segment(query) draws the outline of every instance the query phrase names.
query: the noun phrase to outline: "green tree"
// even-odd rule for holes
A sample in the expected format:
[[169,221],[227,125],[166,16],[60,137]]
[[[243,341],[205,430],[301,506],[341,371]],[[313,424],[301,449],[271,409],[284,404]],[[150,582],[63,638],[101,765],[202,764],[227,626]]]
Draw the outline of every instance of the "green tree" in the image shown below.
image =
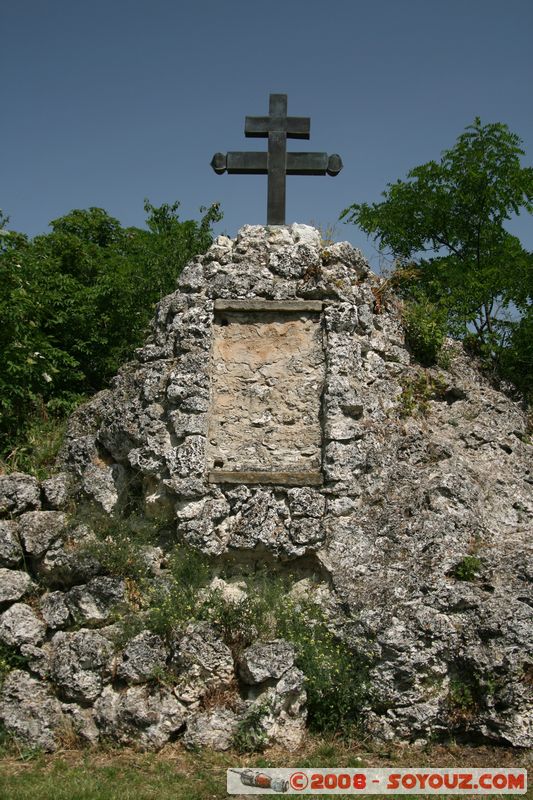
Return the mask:
[[[410,303],[428,302],[446,315],[446,332],[459,338],[473,337],[479,348],[495,362],[503,364],[502,350],[517,347],[523,336],[533,296],[533,263],[531,255],[524,250],[519,240],[505,229],[505,223],[523,210],[533,213],[533,168],[522,166],[520,157],[524,155],[520,138],[501,123],[483,125],[477,117],[449,150],[444,151],[439,161],[431,161],[411,170],[405,179],[388,185],[382,202],[353,204],[342,212],[341,218],[356,224],[395,258],[395,283]],[[529,370],[529,381],[533,383],[531,359],[524,367]]]
[[74,210],[51,223],[52,232],[30,240],[24,235],[6,230],[7,219],[0,216],[0,451],[6,453],[23,437],[29,420],[36,414],[65,414],[82,397],[101,389],[141,342],[155,305],[160,298],[174,290],[179,273],[188,260],[205,251],[212,241],[212,224],[222,218],[217,205],[202,210],[202,219],[181,221],[178,215],[178,203],[156,207],[146,201],[147,229],[124,228],[103,209]]

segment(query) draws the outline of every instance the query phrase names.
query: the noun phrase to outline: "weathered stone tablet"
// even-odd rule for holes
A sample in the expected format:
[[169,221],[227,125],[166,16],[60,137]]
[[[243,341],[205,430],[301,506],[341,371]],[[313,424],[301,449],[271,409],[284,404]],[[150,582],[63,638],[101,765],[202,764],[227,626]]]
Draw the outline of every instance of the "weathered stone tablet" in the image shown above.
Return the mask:
[[275,483],[295,485],[321,484],[321,399],[325,375],[321,303],[257,301],[242,301],[220,301],[215,304],[211,366],[211,396],[209,416],[207,455],[210,482],[251,483]]

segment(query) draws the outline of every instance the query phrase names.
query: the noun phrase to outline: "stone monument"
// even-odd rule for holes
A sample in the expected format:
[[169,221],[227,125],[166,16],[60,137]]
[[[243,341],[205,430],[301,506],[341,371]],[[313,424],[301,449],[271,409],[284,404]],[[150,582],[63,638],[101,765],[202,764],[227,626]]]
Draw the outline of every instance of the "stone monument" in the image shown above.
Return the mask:
[[[26,665],[7,674],[0,697],[0,717],[11,734],[49,750],[59,746],[66,725],[87,742],[109,739],[153,748],[181,735],[188,744],[228,748],[243,721],[261,710],[262,741],[297,747],[305,731],[306,680],[291,642],[262,637],[261,630],[244,650],[229,645],[218,626],[193,618],[168,639],[148,628],[147,600],[132,589],[131,579],[105,568],[85,545],[94,540],[97,520],[107,517],[119,524],[140,514],[155,533],[142,552],[154,587],[164,587],[169,575],[168,551],[177,543],[205,555],[213,569],[209,584],[239,609],[248,592],[244,579],[265,568],[288,578],[288,596],[316,601],[345,651],[367,661],[370,690],[359,712],[367,734],[385,740],[422,741],[448,735],[523,747],[533,744],[531,624],[533,481],[526,415],[518,404],[491,385],[457,343],[448,342],[449,368],[422,369],[406,346],[400,306],[359,253],[346,243],[324,244],[315,228],[297,225],[245,226],[233,240],[223,236],[182,271],[176,291],[159,302],[147,341],[104,391],[72,414],[56,477],[42,483],[23,475],[0,476],[0,643],[21,655]],[[138,624],[128,641],[116,637],[118,620],[128,613]],[[165,670],[166,682],[153,682]]]

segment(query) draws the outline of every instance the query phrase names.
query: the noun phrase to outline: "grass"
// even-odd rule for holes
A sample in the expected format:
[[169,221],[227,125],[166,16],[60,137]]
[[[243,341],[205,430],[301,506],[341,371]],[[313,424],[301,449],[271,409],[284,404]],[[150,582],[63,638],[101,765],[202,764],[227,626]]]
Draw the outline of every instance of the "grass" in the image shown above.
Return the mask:
[[36,414],[35,418],[28,423],[23,435],[19,439],[0,460],[0,474],[8,474],[12,472],[23,472],[34,476],[39,480],[43,480],[49,477],[53,472],[57,455],[62,444],[67,426],[67,422],[65,418]]
[[[236,753],[188,752],[179,744],[168,745],[158,753],[139,753],[130,749],[64,750],[53,755],[30,754],[14,751],[6,753],[0,760],[0,797],[6,800],[120,800],[217,800],[228,797],[226,790],[226,769],[230,767],[395,767],[399,768],[448,767],[528,768],[528,753],[507,748],[431,744],[424,747],[372,744],[362,741],[343,744],[334,739],[309,737],[299,751],[291,754],[273,748],[260,755],[242,755]],[[533,793],[530,788],[526,797],[533,798]],[[411,796],[405,794],[400,796],[404,800]],[[325,799],[329,795],[314,795]],[[493,798],[499,795],[482,795]]]

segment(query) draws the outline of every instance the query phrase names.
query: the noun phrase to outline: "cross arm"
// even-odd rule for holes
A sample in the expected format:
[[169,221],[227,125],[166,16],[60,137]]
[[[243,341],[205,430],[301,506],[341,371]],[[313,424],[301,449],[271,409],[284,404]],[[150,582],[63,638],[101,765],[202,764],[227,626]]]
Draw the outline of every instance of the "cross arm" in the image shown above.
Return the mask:
[[274,118],[267,116],[254,117],[248,116],[245,119],[245,137],[266,137],[271,132],[277,131],[285,133],[288,138],[310,139],[310,117],[296,117]]
[[[339,155],[316,152],[314,153],[295,152],[286,154],[286,173],[290,175],[323,175],[328,174],[334,177],[342,168],[342,161]],[[244,152],[217,153],[213,157],[211,165],[215,172],[222,174],[226,171],[230,174],[268,174],[268,152]]]
[[340,172],[343,166],[341,158],[336,154],[328,155],[327,153],[313,152],[293,152],[287,153],[286,168],[287,175],[323,175],[327,174],[334,176]]
[[268,152],[251,152],[240,152],[216,153],[211,162],[211,166],[217,174],[222,174],[227,171],[230,174],[268,174]]

